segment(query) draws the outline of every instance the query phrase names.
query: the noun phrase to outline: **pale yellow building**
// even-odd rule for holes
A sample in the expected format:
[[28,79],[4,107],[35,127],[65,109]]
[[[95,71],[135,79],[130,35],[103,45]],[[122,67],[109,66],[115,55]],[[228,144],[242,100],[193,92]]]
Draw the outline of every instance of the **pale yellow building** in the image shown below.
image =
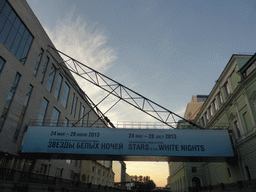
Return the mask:
[[96,161],[89,160],[87,161],[82,161],[81,172],[81,179],[80,177],[81,182],[88,183],[90,183],[103,186],[114,187],[114,173],[112,169],[112,168],[105,166],[100,163]]

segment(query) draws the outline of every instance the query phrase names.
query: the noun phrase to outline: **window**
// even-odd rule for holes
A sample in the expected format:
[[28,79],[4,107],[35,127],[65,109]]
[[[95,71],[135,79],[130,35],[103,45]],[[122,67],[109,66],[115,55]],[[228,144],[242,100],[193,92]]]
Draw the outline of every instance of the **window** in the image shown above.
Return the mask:
[[62,95],[61,103],[64,108],[68,107],[67,106],[67,103],[69,94],[70,88],[66,82],[65,83]]
[[60,113],[54,106],[53,110],[51,120],[50,126],[57,126],[58,125],[59,115],[60,117]]
[[34,73],[33,73],[35,77],[38,71],[42,56],[44,52],[43,48],[42,50],[41,48],[39,55],[38,54],[38,59],[36,63],[35,70],[34,68]]
[[48,102],[44,97],[43,100],[39,114],[37,124],[39,125],[43,125],[47,109],[48,105]]
[[53,83],[56,70],[56,68],[53,64],[51,67],[51,69],[48,79],[47,83],[46,88],[50,93],[52,88]]
[[19,80],[21,75],[18,73],[17,73],[14,80],[6,101],[4,107],[2,114],[0,118],[0,131],[2,130],[5,120],[7,116],[8,111],[10,107],[12,100],[16,91]]
[[214,116],[213,115],[213,111],[212,106],[209,106],[209,112],[208,110],[209,116],[210,117]]
[[234,127],[236,134],[237,138],[241,137],[241,130],[237,120],[235,121],[234,122]]
[[250,181],[251,179],[251,174],[248,166],[245,166],[246,174],[248,180]]
[[197,167],[191,167],[191,171],[192,173],[196,173],[197,171]]
[[246,70],[245,74],[246,72],[246,76],[248,76],[256,67],[256,62],[255,62]]
[[5,63],[5,61],[0,55],[0,72],[1,72]]
[[215,113],[218,109],[219,107],[217,100],[218,99],[214,99],[213,104],[215,109]]
[[74,166],[77,167],[78,165],[78,160],[75,160]]
[[75,118],[77,105],[78,100],[78,96],[77,98],[76,96],[75,104],[74,108],[75,106],[74,111],[74,116]]
[[84,121],[84,117],[83,119],[84,115],[85,107],[83,105],[80,113],[80,118],[78,119],[81,119],[80,124],[83,125]]
[[207,122],[210,120],[210,115],[208,109],[207,112],[205,114]]
[[63,173],[63,169],[57,168],[56,167],[55,176],[56,177],[61,178]]
[[204,119],[202,116],[201,120],[201,124],[204,128],[205,124]]
[[69,170],[69,178],[72,179],[74,178],[74,172],[71,170]]
[[215,98],[211,104],[212,106],[212,117],[214,115],[217,109],[216,106],[216,101]]
[[66,117],[64,120],[64,126],[68,127],[67,126],[69,125],[69,121]]
[[33,87],[32,85],[29,85],[26,96],[24,104],[22,110],[18,123],[16,130],[14,135],[13,142],[16,142],[17,141],[20,130],[25,114],[28,104],[32,91]]
[[17,59],[21,61],[22,65],[23,63],[24,65],[27,55],[32,43],[33,37],[21,20],[17,15],[9,4],[6,0],[2,1],[1,0],[0,11],[0,40],[12,54],[16,56]]
[[72,160],[68,159],[66,161],[67,164],[71,164],[72,162]]
[[[79,112],[78,117],[78,122],[80,120],[81,116],[82,103],[80,102]],[[80,122],[81,124],[81,121]]]
[[222,102],[223,104],[223,99],[221,93],[219,92],[216,96],[217,105],[216,106],[218,110],[221,104]]
[[81,180],[84,182],[86,182],[86,175],[84,173],[81,177]]
[[58,100],[59,95],[62,82],[62,78],[63,79],[61,75],[59,74],[57,81],[57,82],[54,95],[55,99]]
[[41,164],[40,173],[41,174],[46,174],[47,169],[47,165],[43,164]]
[[70,114],[72,114],[73,110],[74,102],[75,97],[75,93],[73,93],[71,106],[70,110]]
[[231,177],[231,172],[229,167],[227,167],[227,169],[229,177]]
[[93,173],[95,171],[95,167],[93,165],[92,170]]
[[46,71],[49,61],[49,57],[47,57],[45,62],[41,76],[41,78],[40,82],[42,83],[44,79]]
[[247,112],[244,112],[242,115],[245,127],[245,128],[248,132],[250,127],[248,126],[248,122],[250,119],[250,118]]
[[26,98],[24,104],[25,107],[27,107],[28,103],[29,100],[32,92],[33,86],[31,85],[29,85],[29,87],[27,91]]
[[228,80],[223,86],[222,91],[223,89],[224,98],[226,98],[230,93],[231,95],[231,91],[230,84],[228,82]]

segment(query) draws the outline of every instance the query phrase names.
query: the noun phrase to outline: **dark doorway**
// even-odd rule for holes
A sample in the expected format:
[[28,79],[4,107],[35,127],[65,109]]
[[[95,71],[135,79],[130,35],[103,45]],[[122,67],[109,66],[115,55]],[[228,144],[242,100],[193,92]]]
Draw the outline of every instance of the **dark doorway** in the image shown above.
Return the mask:
[[197,191],[200,190],[201,186],[201,182],[199,178],[197,177],[193,177],[192,180],[192,188],[195,190],[193,191]]

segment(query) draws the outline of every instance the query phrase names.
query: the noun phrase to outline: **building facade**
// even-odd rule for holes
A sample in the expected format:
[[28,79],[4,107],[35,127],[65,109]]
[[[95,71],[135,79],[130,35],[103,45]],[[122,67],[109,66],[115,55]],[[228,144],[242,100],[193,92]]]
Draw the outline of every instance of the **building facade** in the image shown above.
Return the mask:
[[114,185],[114,177],[115,175],[111,167],[107,167],[96,161],[84,161],[82,162],[81,177],[81,182],[96,184],[96,185],[109,186],[113,187]]
[[[206,129],[214,130],[215,129],[222,129],[230,131],[230,136],[234,149],[235,157],[224,162],[215,163],[211,162],[197,163],[179,163],[179,166],[174,167],[177,163],[170,163],[170,176],[168,180],[169,185],[173,187],[174,191],[187,191],[193,187],[195,188],[215,186],[219,185],[223,187],[226,185],[230,185],[236,183],[236,186],[242,187],[244,185],[251,186],[253,181],[256,179],[256,146],[255,148],[256,137],[255,132],[256,128],[255,124],[256,120],[256,90],[256,69],[256,55],[233,55],[226,66],[206,100],[195,117],[193,121]],[[174,176],[179,174],[179,176],[174,177]]]
[[[87,169],[82,169],[90,165],[96,169],[104,170],[100,177],[94,178],[94,182],[90,175],[87,175],[88,181],[98,184],[112,186],[114,181],[111,161],[100,161],[96,162],[77,160],[29,160],[20,158],[20,152],[22,145],[28,126],[75,126],[90,127],[93,123],[95,127],[111,127],[106,119],[99,109],[94,107],[92,102],[79,86],[70,72],[60,64],[63,60],[52,48],[53,44],[26,1],[2,0],[0,2],[0,167],[10,169],[52,176],[77,181],[82,179]],[[106,179],[103,178],[107,175]]]
[[[198,185],[200,185],[199,182],[199,178],[205,178],[204,170],[203,167],[203,163],[193,162],[170,162],[168,163],[169,167],[169,176],[167,180],[167,183],[168,187],[172,189],[172,191],[187,191],[190,187],[194,187]],[[208,95],[193,95],[190,103],[188,103],[185,111],[184,118],[193,121],[201,109],[204,103],[208,97]],[[183,120],[180,120],[177,125],[177,129],[193,129],[192,125],[191,125]]]

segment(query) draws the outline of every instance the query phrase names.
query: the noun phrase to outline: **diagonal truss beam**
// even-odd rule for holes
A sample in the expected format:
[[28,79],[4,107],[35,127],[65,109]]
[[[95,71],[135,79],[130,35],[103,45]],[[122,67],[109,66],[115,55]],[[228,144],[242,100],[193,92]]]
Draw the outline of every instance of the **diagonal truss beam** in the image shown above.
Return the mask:
[[[156,103],[136,92],[127,87],[108,77],[101,73],[82,63],[62,52],[58,50],[53,47],[48,46],[61,56],[68,58],[68,59],[61,63],[59,63],[60,66],[67,69],[72,73],[84,79],[112,95],[129,104],[141,111],[163,123],[172,128],[174,128],[174,121],[176,125],[176,119],[181,119],[188,123],[201,129],[203,129],[202,127],[189,120],[185,119],[179,115],[167,109]],[[170,121],[171,117],[173,119]]]

